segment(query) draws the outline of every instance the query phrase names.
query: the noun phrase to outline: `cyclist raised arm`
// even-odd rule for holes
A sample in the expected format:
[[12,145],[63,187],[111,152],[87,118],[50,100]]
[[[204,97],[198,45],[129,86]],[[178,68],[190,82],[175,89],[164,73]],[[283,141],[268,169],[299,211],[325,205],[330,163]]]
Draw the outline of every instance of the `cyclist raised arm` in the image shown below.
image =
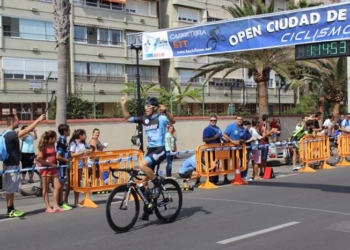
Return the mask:
[[[166,128],[169,123],[174,124],[175,122],[174,118],[171,114],[167,113],[166,107],[163,105],[159,105],[158,99],[154,97],[150,97],[146,99],[145,104],[145,114],[141,116],[135,117],[131,117],[127,109],[126,105],[127,97],[126,93],[121,99],[121,103],[122,111],[124,118],[130,122],[142,124],[145,128],[146,137],[148,142],[148,146],[146,155],[140,165],[139,167],[154,184],[152,198],[155,199],[159,197],[161,186],[160,179],[155,175],[154,170],[155,166],[159,164],[166,158],[165,143]],[[161,114],[158,114],[158,108],[161,112]]]

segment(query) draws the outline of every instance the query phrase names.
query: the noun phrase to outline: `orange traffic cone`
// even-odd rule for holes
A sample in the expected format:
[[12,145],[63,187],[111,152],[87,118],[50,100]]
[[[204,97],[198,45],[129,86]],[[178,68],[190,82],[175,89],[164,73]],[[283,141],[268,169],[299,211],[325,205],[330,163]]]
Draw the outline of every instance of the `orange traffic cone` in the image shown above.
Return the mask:
[[275,178],[275,173],[274,175],[273,168],[271,167],[266,167],[264,173],[263,179],[270,179]]
[[235,173],[235,177],[233,181],[232,180],[231,185],[241,185],[248,184],[248,182],[243,180],[241,176],[240,169],[236,169]]

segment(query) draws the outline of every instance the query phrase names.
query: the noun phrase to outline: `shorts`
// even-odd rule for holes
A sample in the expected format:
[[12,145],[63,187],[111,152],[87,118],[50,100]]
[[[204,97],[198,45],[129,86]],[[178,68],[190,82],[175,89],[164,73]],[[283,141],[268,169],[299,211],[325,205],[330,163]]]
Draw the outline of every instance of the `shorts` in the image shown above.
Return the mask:
[[144,159],[148,162],[148,165],[154,172],[155,166],[159,165],[162,161],[166,159],[166,151],[164,146],[162,147],[152,148],[148,148],[147,154],[146,155]]
[[58,176],[58,168],[51,168],[47,169],[41,169],[40,171],[40,175],[43,177],[49,177]]
[[256,164],[260,164],[261,162],[261,150],[255,149],[252,150],[251,160]]
[[59,181],[62,183],[66,182],[65,181],[66,173],[66,169],[65,167],[62,167],[58,168],[58,173]]
[[[33,153],[21,153],[21,163],[22,169],[25,168],[32,168],[34,164],[35,154]],[[28,172],[29,171],[22,171],[22,174],[24,174]]]
[[263,160],[267,160],[268,156],[269,146],[266,144],[262,144],[264,145],[260,148],[261,154],[261,159]]
[[293,141],[292,143],[293,149],[297,152],[299,152],[299,141]]
[[[20,173],[15,173],[11,172],[13,173],[5,173],[4,176],[4,182],[7,195],[8,194],[10,194],[21,191],[20,190],[20,182],[21,184],[20,177]],[[3,171],[12,170],[18,170],[21,168],[18,166],[9,166],[3,165]]]
[[193,171],[187,171],[184,173],[179,173],[180,178],[190,178],[192,175]]

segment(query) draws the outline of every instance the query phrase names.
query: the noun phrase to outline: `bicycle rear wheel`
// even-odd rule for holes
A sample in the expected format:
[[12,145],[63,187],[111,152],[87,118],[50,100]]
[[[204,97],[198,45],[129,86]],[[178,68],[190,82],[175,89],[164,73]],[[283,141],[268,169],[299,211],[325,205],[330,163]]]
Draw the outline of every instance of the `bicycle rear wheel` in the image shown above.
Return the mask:
[[158,219],[162,222],[166,223],[170,223],[174,221],[177,217],[179,214],[182,207],[182,201],[183,199],[181,189],[179,185],[175,180],[170,179],[166,179],[163,182],[164,191],[163,189],[159,197],[156,201],[156,205],[154,209],[156,215]]
[[106,205],[106,215],[107,221],[109,225],[115,232],[120,233],[129,231],[135,224],[138,218],[140,206],[138,197],[136,192],[132,187],[128,188],[126,184],[115,188],[111,193],[108,198]]

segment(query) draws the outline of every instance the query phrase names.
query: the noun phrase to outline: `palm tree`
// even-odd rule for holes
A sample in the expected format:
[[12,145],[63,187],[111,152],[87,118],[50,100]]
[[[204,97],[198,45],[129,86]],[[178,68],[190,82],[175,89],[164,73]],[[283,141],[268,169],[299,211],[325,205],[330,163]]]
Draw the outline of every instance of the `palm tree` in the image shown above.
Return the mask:
[[[144,100],[149,96],[151,92],[159,92],[158,89],[159,89],[155,83],[146,83],[148,84],[141,83],[140,86],[140,94],[141,94],[140,98],[143,100]],[[126,89],[124,89],[120,92],[124,93],[127,93],[128,95],[137,93],[137,88],[136,83],[130,82],[126,83],[125,82]],[[136,98],[136,96],[135,95],[135,100]]]
[[68,69],[68,43],[70,35],[70,15],[71,5],[69,0],[53,0],[54,16],[54,26],[55,32],[56,44],[58,59],[58,69],[57,92],[57,98],[56,121],[56,127],[60,124],[65,124],[67,120],[66,116],[67,104],[67,91]]
[[308,2],[308,0],[299,0],[295,5],[295,1],[294,3],[290,3],[287,5],[287,9],[290,10],[300,9],[305,8],[314,7],[318,6],[323,5],[323,2]]
[[[268,91],[267,84],[270,78],[270,73],[272,69],[283,78],[290,79],[291,77],[291,69],[295,66],[294,53],[294,49],[290,47],[285,48],[278,48],[249,51],[230,53],[215,55],[212,56],[220,59],[218,61],[204,65],[198,69],[200,73],[193,77],[205,76],[207,81],[217,73],[224,71],[226,72],[223,77],[224,78],[234,71],[243,68],[248,69],[248,76],[253,78],[257,85],[257,89],[259,112],[261,114],[268,114]],[[232,17],[237,18],[256,15],[270,13],[274,12],[274,0],[267,6],[260,0],[255,0],[255,5],[253,6],[249,0],[244,0],[242,8],[236,4],[232,6],[224,6],[223,8],[230,13]]]
[[184,99],[188,99],[201,101],[201,91],[203,91],[199,88],[191,88],[192,86],[192,82],[188,82],[183,90],[181,84],[177,82],[175,78],[170,78],[171,86],[169,91],[168,91],[163,87],[162,87],[157,90],[161,93],[160,101],[170,108],[172,113],[174,107],[177,107],[177,114],[180,115],[181,106],[184,104]]

